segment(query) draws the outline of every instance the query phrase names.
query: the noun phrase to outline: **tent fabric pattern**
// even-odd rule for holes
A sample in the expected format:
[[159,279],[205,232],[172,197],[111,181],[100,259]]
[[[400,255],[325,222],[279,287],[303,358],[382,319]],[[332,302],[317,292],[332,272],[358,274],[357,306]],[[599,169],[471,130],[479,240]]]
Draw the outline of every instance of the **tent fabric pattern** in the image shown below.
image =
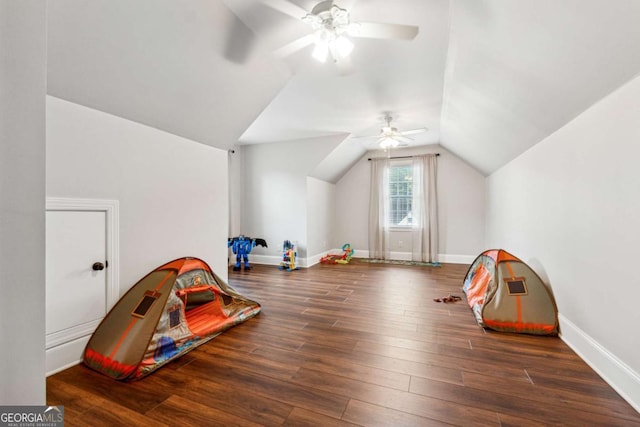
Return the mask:
[[558,316],[556,303],[551,290],[529,266],[513,255],[503,250],[493,249],[481,253],[471,265],[464,279],[463,288],[472,311],[479,325],[498,331],[524,333],[542,335],[556,335],[558,331]]
[[121,298],[100,323],[85,348],[83,360],[88,367],[118,380],[132,380],[142,378],[169,362],[212,339],[224,331],[257,315],[261,309],[260,304],[241,295],[214,273],[208,265],[200,259],[187,257],[172,261],[157,268],[139,281]]

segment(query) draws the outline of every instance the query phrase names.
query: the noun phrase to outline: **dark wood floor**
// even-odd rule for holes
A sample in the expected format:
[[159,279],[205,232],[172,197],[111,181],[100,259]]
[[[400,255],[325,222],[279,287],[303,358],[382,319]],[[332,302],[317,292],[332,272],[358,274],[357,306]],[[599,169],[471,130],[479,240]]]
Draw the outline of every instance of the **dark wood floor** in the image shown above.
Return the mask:
[[249,273],[230,271],[230,282],[236,289],[263,304],[263,312],[138,382],[120,383],[79,365],[47,378],[47,404],[64,406],[67,426],[159,425],[234,426],[256,425],[329,426],[422,426],[441,425],[480,426],[601,425],[605,426],[640,425],[640,415],[605,383],[557,337],[540,337],[490,332],[477,327],[466,301],[444,304],[432,299],[459,292],[466,266],[446,265],[439,268],[352,263],[348,265],[319,265],[290,273],[270,266],[257,266]]

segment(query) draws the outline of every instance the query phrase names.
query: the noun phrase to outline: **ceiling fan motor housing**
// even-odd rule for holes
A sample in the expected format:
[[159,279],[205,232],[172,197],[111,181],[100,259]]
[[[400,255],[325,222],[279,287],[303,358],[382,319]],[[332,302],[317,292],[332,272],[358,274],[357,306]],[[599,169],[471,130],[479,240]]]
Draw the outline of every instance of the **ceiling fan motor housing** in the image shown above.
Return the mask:
[[311,25],[314,30],[326,30],[336,35],[339,35],[348,31],[350,24],[350,20],[348,11],[334,4],[332,0],[325,0],[316,5],[309,14],[308,14],[302,19]]
[[[327,14],[331,16],[331,10],[334,5],[333,0],[324,0],[319,3],[312,9],[311,14],[314,15],[318,16],[321,18],[325,18]],[[324,14],[325,16],[322,15]]]

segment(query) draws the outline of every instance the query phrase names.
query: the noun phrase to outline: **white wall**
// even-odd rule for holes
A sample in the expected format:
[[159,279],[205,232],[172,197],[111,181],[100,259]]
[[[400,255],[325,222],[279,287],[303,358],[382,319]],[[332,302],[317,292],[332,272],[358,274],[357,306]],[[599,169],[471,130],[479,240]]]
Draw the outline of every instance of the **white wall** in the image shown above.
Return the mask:
[[335,185],[335,228],[332,234],[332,247],[340,248],[346,243],[350,243],[352,248],[356,250],[355,256],[363,257],[362,250],[368,250],[368,214],[369,192],[369,164],[366,153]]
[[0,405],[41,405],[45,403],[45,206],[45,105],[46,83],[46,2],[31,0],[18,1],[0,0],[0,278],[0,384]]
[[332,248],[332,237],[334,226],[334,201],[335,185],[312,177],[307,177],[307,208],[308,212],[307,221],[307,257],[312,258],[315,263]]
[[227,152],[178,137],[165,132],[53,97],[47,97],[47,197],[114,199],[120,200],[120,276],[121,294],[128,289],[152,269],[170,260],[184,256],[193,256],[204,259],[222,278],[227,278],[228,188]]
[[256,247],[250,256],[250,261],[258,255],[274,256],[281,257],[283,240],[298,241],[298,257],[306,257],[306,167],[290,154],[297,148],[291,143],[281,143],[279,144],[263,144],[245,147],[243,151],[245,168],[241,218],[242,234],[255,238],[264,238],[267,242],[269,248]]
[[[241,163],[244,169],[243,176],[241,212],[242,233],[253,238],[264,238],[270,246],[266,249],[257,246],[250,256],[250,261],[261,263],[278,263],[282,255],[282,244],[285,239],[297,242],[297,250],[302,266],[306,265],[306,258],[317,254],[308,252],[308,218],[309,212],[307,192],[307,178],[311,171],[345,138],[336,136],[284,142],[243,146],[241,151],[243,159]],[[328,205],[320,208],[328,213],[314,212],[314,215],[332,215],[333,206]],[[317,188],[312,184],[313,192]]]
[[228,237],[236,236],[242,233],[242,200],[244,180],[244,167],[242,146],[237,146],[229,154],[229,161],[228,165],[229,169],[229,228]]
[[640,322],[640,280],[637,269],[640,241],[640,118],[640,76],[598,103],[558,131],[489,177],[487,203],[487,246],[505,248],[532,265],[552,287],[558,303],[563,338],[606,379],[640,410],[640,337],[636,330]]
[[[404,156],[440,152],[438,160],[439,236],[439,257],[441,262],[451,262],[470,263],[484,248],[485,177],[460,159],[440,146],[427,146],[398,150],[392,156]],[[336,225],[333,237],[333,246],[339,248],[345,243],[350,243],[355,250],[355,256],[366,256],[368,252],[368,210],[370,186],[370,170],[368,157],[382,157],[385,153],[371,152],[361,158],[354,166],[336,185]],[[411,232],[397,231],[390,234],[392,256],[399,258],[410,257],[412,244]]]

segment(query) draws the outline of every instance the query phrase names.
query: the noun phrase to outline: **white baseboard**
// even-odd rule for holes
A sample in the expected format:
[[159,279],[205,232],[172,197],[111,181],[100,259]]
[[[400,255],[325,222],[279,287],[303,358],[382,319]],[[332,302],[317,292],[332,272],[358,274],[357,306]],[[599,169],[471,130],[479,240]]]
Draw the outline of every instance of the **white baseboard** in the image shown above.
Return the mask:
[[[443,254],[439,254],[438,257],[440,263],[465,264],[471,264],[475,259],[477,255],[465,255]],[[303,268],[307,268],[319,263],[321,258],[328,253],[331,254],[342,254],[342,248],[337,248],[305,258],[298,258],[298,265]],[[251,254],[249,260],[251,264],[272,265],[280,265],[282,259],[280,256]],[[390,252],[391,259],[396,260],[410,261],[413,258],[411,252]],[[354,258],[369,258],[369,250],[354,250]],[[232,261],[231,265],[235,264]]]
[[[438,254],[438,258],[439,262],[443,263],[462,264],[471,264],[475,259],[478,255],[466,255],[444,254]],[[412,255],[411,252],[390,252],[390,258],[396,260],[403,260],[408,261],[412,259]],[[359,258],[369,258],[369,250],[356,250],[354,256],[354,257]]]
[[[251,254],[249,257],[249,264],[274,265],[279,265],[282,261],[282,256],[259,255],[255,254]],[[236,263],[232,261],[230,265],[234,265]]]
[[[270,265],[279,266],[282,261],[282,256],[264,255],[257,255],[251,254],[249,260],[251,264]],[[298,266],[302,268],[307,268],[317,264],[321,261],[319,260],[327,253],[321,253],[310,257],[304,258],[298,258],[297,261]],[[233,265],[236,263],[232,263],[229,265]],[[328,251],[331,253],[333,251]]]
[[438,254],[438,258],[441,263],[464,264],[472,264],[475,259],[478,255],[466,255],[444,254]]
[[315,256],[308,257],[302,262],[300,263],[302,267],[306,267],[307,268],[317,264],[320,263],[321,258],[331,251],[323,253],[314,255]]
[[46,350],[46,376],[49,376],[78,364],[81,362],[84,349],[91,336],[90,335],[50,348]]
[[[369,251],[367,250],[355,250],[354,253],[353,257],[356,258],[369,258]],[[337,249],[335,253],[341,253],[343,252],[339,249]]]
[[390,254],[390,259],[395,260],[407,261],[411,261],[412,260],[412,256],[411,252],[397,252],[391,251]]
[[559,320],[561,333],[560,338],[570,347],[619,394],[637,411],[640,412],[640,375],[579,328],[572,322],[561,314],[559,314]]

